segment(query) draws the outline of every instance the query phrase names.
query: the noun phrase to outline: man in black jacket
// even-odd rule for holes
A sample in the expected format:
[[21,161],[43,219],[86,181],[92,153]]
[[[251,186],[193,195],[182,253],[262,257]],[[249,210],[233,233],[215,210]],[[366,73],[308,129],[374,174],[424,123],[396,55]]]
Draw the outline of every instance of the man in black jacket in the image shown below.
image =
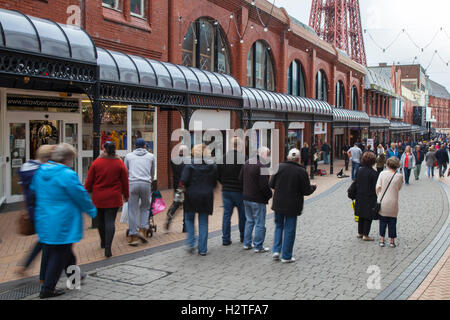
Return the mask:
[[447,169],[447,165],[449,162],[449,158],[447,150],[441,147],[436,153],[437,162],[438,162],[439,171],[439,175],[440,177],[444,177],[444,175]]
[[416,145],[416,149],[413,153],[414,156],[416,161],[416,165],[414,169],[415,180],[419,180],[419,178],[421,170],[421,165],[424,160],[425,156],[425,153],[421,150],[421,146],[420,145]]
[[222,163],[218,165],[218,179],[222,186],[222,197],[224,210],[222,228],[222,243],[225,247],[231,244],[231,217],[233,213],[234,207],[236,207],[238,211],[239,220],[240,242],[243,243],[245,230],[245,211],[242,192],[243,188],[242,183],[239,179],[239,175],[243,165],[245,162],[245,157],[242,152],[243,148],[240,138],[234,137],[231,142],[231,150],[224,155]]
[[240,179],[243,183],[243,195],[246,218],[243,249],[248,250],[252,248],[252,243],[253,229],[255,229],[253,240],[254,251],[258,253],[263,252],[268,252],[269,248],[263,247],[266,231],[265,223],[266,213],[266,207],[269,200],[272,196],[272,192],[268,184],[270,176],[261,174],[261,169],[265,167],[270,158],[270,150],[266,147],[261,147],[259,151],[259,156],[248,160],[243,167],[240,173]]
[[280,255],[283,263],[295,262],[295,258],[292,255],[296,234],[297,218],[302,213],[304,200],[304,195],[311,195],[316,189],[316,185],[311,185],[307,172],[299,163],[300,151],[297,149],[290,150],[287,158],[287,162],[280,164],[278,171],[270,180],[269,185],[274,190],[274,194],[272,208],[275,213],[275,230],[273,252],[273,258],[280,261]]

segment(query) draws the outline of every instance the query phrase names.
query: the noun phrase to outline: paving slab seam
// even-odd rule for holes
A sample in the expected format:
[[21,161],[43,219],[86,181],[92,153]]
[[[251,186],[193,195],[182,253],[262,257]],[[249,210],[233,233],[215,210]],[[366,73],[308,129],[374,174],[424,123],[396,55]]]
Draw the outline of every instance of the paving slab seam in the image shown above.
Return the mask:
[[450,244],[450,187],[440,181],[439,185],[448,199],[443,211],[446,209],[447,217],[439,232],[426,248],[401,275],[376,297],[375,300],[405,300],[410,297],[425,279],[434,266],[436,265],[447,249]]
[[[96,269],[106,267],[114,264],[126,262],[135,259],[151,255],[157,253],[180,247],[185,244],[185,240],[179,240],[174,242],[132,253],[119,256],[112,257],[106,260],[102,260],[82,265],[83,271],[88,273]],[[3,296],[8,295],[18,296],[13,291],[23,292],[27,291],[28,287],[34,285],[39,280],[37,276],[11,281],[0,284],[0,302]],[[350,180],[350,178],[345,178],[313,198],[306,199],[304,203],[306,206],[321,199],[335,191]],[[222,235],[221,229],[216,231],[209,232],[208,239],[216,238]],[[274,218],[274,212],[267,215],[266,219],[269,220]],[[238,229],[238,225],[236,225],[231,227],[231,231],[234,231]]]

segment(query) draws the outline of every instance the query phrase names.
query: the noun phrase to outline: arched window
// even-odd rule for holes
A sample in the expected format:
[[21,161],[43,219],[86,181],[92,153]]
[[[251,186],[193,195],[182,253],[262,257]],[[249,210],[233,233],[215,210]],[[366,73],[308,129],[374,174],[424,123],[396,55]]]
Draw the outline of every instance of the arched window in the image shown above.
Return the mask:
[[352,110],[358,110],[358,95],[356,86],[353,86],[351,89],[351,106]]
[[336,84],[336,107],[339,108],[345,108],[345,92],[344,85],[342,81],[338,81]]
[[296,96],[306,97],[306,94],[304,75],[303,68],[300,62],[296,60],[294,60],[291,64],[288,71],[288,94]]
[[201,18],[191,24],[184,38],[182,49],[182,64],[185,66],[193,67],[214,72],[230,74],[231,72],[229,55],[227,42],[223,32],[217,22],[211,22],[209,19]]
[[272,57],[270,53],[270,48],[264,41],[258,41],[254,43],[249,52],[247,60],[247,86],[260,89],[264,89],[272,91],[276,90],[275,89],[275,76]]
[[327,79],[324,71],[323,70],[319,70],[316,75],[316,98],[317,100],[328,101],[328,94]]

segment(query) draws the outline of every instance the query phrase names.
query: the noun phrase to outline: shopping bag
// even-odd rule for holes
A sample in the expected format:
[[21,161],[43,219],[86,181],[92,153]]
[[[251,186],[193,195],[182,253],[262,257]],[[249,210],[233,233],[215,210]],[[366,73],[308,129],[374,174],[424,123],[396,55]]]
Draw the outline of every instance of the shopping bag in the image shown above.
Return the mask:
[[126,202],[123,204],[122,211],[120,221],[122,223],[128,224],[128,202]]
[[155,215],[165,210],[166,208],[167,207],[165,202],[162,197],[160,198],[155,198],[152,205],[152,214]]
[[27,236],[35,234],[34,224],[33,223],[30,219],[27,211],[22,211],[20,214],[17,224],[17,232],[22,235]]
[[355,209],[356,201],[352,201],[352,208],[355,214],[355,222],[358,222],[359,221],[359,217],[360,216],[356,215]]

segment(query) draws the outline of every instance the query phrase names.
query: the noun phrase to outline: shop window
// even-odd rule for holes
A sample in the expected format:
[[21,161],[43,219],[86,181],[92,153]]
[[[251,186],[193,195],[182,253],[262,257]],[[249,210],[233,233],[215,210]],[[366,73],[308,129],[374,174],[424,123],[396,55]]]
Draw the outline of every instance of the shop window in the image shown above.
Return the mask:
[[[116,145],[116,150],[127,150],[127,106],[114,105],[109,107],[108,107],[103,117],[101,124],[101,147],[107,141],[113,141]],[[83,137],[82,142],[83,150],[92,150],[93,148],[92,142],[93,130],[93,117],[92,108],[90,102],[83,102],[83,112],[82,116],[83,120]]]
[[247,60],[247,86],[259,89],[263,89],[273,91],[275,90],[275,82],[274,65],[272,57],[270,53],[270,48],[265,42],[261,41],[256,41],[253,45],[249,52]]
[[[352,110],[358,110],[358,95],[356,86],[353,86],[351,90],[351,104]],[[381,111],[381,107],[380,105],[380,109]]]
[[105,7],[117,10],[121,10],[120,5],[120,0],[102,0],[102,5]]
[[230,66],[230,61],[227,42],[224,33],[217,22],[204,18],[200,18],[189,26],[187,33],[184,37],[182,49],[182,65],[189,67],[193,67],[208,71],[229,74],[231,73]]
[[336,85],[336,107],[339,108],[345,108],[345,92],[344,85],[342,81],[338,81]]
[[137,16],[140,17],[144,17],[145,15],[145,0],[130,0],[130,11],[131,15]]
[[316,99],[319,100],[327,102],[328,100],[328,88],[326,75],[324,71],[323,70],[319,70],[316,75]]
[[147,150],[154,154],[155,152],[154,122],[154,111],[145,111],[133,109],[132,112],[132,122],[131,126],[132,130],[132,137],[131,141],[132,149],[133,151],[135,148],[135,143],[136,139],[141,138],[145,139]]
[[294,60],[291,64],[288,71],[288,94],[296,96],[306,97],[306,94],[304,75],[303,68],[300,62]]

